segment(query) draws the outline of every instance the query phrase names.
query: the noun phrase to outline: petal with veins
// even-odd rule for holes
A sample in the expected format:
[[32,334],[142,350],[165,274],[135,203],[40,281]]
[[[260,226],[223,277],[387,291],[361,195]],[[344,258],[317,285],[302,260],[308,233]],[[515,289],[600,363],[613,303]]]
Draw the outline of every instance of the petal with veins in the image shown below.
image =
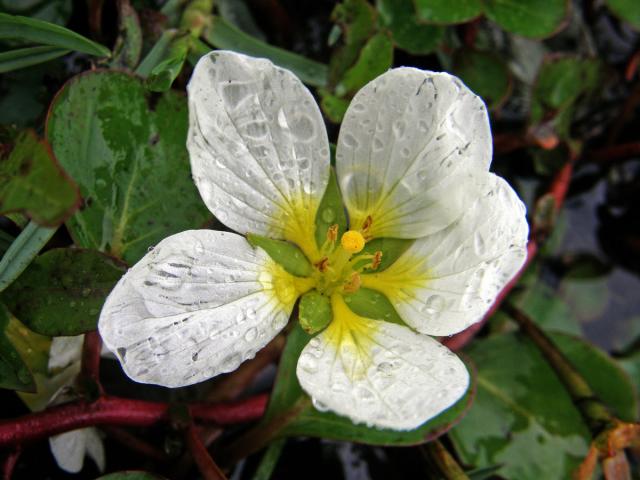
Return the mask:
[[199,60],[188,87],[190,120],[188,141],[193,177],[206,205],[227,226],[241,233],[254,233],[295,242],[310,256],[316,252],[313,229],[316,212],[329,179],[329,144],[322,116],[312,94],[291,72],[275,66],[267,59],[258,59],[227,51],[215,51]]
[[357,93],[349,107],[341,128],[337,147],[336,164],[338,179],[351,220],[351,229],[359,229],[369,215],[373,221],[370,232],[373,237],[418,238],[442,230],[458,218],[475,198],[467,189],[474,175],[488,170],[492,153],[492,143],[487,111],[484,103],[455,77],[445,73],[437,73],[404,67],[391,70],[372,81]]
[[469,376],[464,364],[452,352],[432,338],[415,333],[406,327],[386,322],[373,320],[358,316],[349,309],[340,295],[333,295],[332,300],[334,320],[327,329],[310,341],[301,354],[297,367],[297,376],[303,389],[313,398],[316,408],[329,409],[358,423],[397,430],[408,430],[416,428],[429,419],[439,414],[462,397],[468,388]]
[[524,206],[510,186],[501,178],[485,172],[487,181],[484,192],[459,220],[441,232],[417,240],[390,267],[379,273],[362,276],[362,285],[380,291],[386,295],[407,324],[422,333],[441,336],[454,334],[480,320],[491,306],[497,294],[519,270],[525,261],[528,232]]
[[309,280],[291,276],[278,265],[261,249],[253,249],[244,238],[236,234],[206,230],[194,230],[167,237],[123,276],[107,299],[99,319],[99,329],[106,346],[117,355],[126,373],[136,381],[174,387],[197,383],[218,374],[234,370],[245,360],[251,358],[285,326],[298,295],[309,288]]

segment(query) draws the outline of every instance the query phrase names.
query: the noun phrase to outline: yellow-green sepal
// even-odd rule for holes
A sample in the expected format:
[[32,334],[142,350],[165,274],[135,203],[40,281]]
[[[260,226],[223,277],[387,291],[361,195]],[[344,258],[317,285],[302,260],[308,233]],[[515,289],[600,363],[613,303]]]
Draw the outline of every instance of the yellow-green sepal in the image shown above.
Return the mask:
[[[411,239],[383,238],[376,238],[367,242],[361,254],[374,254],[378,251],[382,252],[382,256],[380,264],[376,269],[375,272],[371,272],[371,270],[365,269],[363,273],[373,273],[382,271],[390,266],[413,244],[415,240]],[[354,268],[358,267],[357,263]]]
[[322,330],[331,322],[333,315],[329,298],[321,294],[314,289],[304,294],[301,298],[299,306],[299,322],[304,331],[309,334],[313,334]]
[[347,231],[347,217],[345,211],[341,193],[337,182],[337,178],[334,170],[332,167],[328,184],[318,209],[315,222],[315,237],[318,248],[321,248],[327,237],[327,229],[333,225],[338,225],[339,236]]
[[379,291],[362,287],[355,292],[344,295],[345,302],[352,311],[358,315],[363,317],[390,322],[406,326],[387,297]]
[[273,260],[280,265],[289,273],[295,276],[302,277],[309,277],[313,272],[313,267],[307,258],[297,246],[289,242],[281,240],[276,240],[261,236],[252,234],[247,234],[247,241],[254,247],[259,247],[266,251]]

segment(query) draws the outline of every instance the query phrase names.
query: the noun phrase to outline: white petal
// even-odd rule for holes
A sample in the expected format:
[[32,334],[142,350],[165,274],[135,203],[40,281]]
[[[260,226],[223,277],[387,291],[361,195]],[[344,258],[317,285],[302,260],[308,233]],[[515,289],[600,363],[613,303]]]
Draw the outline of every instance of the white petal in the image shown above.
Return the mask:
[[86,453],[96,464],[96,465],[101,473],[105,470],[106,463],[104,446],[98,430],[94,428],[84,428],[85,433]]
[[192,384],[235,369],[246,359],[251,358],[285,326],[298,293],[292,278],[261,249],[253,249],[244,238],[236,234],[207,230],[185,231],[166,238],[125,274],[108,297],[100,316],[99,329],[105,343],[118,357],[126,373],[136,381],[174,387]]
[[362,275],[363,285],[384,292],[405,322],[420,332],[432,335],[450,335],[463,330],[483,317],[499,292],[520,269],[526,257],[526,247],[528,232],[524,206],[510,186],[502,178],[486,173],[487,184],[484,192],[459,220],[443,231],[417,240],[394,264],[384,271],[373,275]]
[[215,51],[199,60],[188,87],[190,119],[188,143],[193,176],[206,205],[227,226],[241,233],[255,233],[295,241],[298,227],[313,228],[316,211],[329,179],[329,145],[323,119],[311,93],[291,72],[275,66],[267,59],[258,59],[227,51]]
[[349,310],[342,299],[332,299],[334,320],[326,330],[310,341],[303,351],[297,365],[297,376],[303,389],[313,398],[316,408],[331,410],[356,422],[378,427],[399,430],[408,430],[416,428],[429,419],[437,415],[457,401],[466,392],[469,381],[468,373],[463,363],[450,351],[434,339],[414,332],[403,326],[359,317]]
[[437,73],[405,67],[391,70],[372,81],[356,94],[348,109],[341,128],[337,147],[336,164],[338,179],[352,221],[351,228],[359,228],[368,215],[372,217],[372,235],[378,237],[416,238],[439,231],[459,217],[473,200],[473,196],[459,186],[476,172],[488,170],[492,153],[492,143],[487,111],[483,102],[455,77],[445,73]]
[[75,336],[62,336],[53,338],[50,347],[48,367],[49,370],[55,370],[64,368],[74,362],[79,362],[81,358],[81,354],[84,340],[84,335],[79,335]]

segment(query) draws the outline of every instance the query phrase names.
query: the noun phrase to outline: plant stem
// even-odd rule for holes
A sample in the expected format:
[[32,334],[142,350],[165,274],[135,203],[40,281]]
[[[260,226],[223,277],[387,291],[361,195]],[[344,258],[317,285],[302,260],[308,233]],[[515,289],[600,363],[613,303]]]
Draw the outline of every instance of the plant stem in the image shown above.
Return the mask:
[[469,480],[469,478],[461,467],[445,447],[438,439],[423,446],[422,451],[429,461],[431,465],[436,468],[439,474],[437,478],[442,478],[446,480]]
[[594,436],[613,424],[615,420],[607,408],[596,396],[590,386],[565,355],[560,351],[546,334],[522,311],[507,302],[503,308],[517,323],[522,331],[531,339],[542,353],[547,361],[552,367],[571,396],[574,403],[581,413]]
[[[80,401],[51,408],[42,412],[33,413],[14,419],[0,422],[0,446],[17,445],[75,429],[98,425],[150,426],[169,419],[170,404],[128,399],[116,397],[104,396],[93,402]],[[258,395],[242,401],[226,404],[192,404],[188,406],[191,415],[194,419],[206,422],[212,422],[222,425],[239,423],[259,419],[264,412],[268,399],[266,395]]]
[[191,424],[187,429],[185,433],[186,442],[189,449],[201,474],[205,480],[227,480],[227,478],[213,460],[202,442],[198,431],[195,425]]
[[99,380],[100,358],[102,345],[102,341],[97,331],[92,331],[85,334],[83,345],[81,365],[81,372],[84,377],[97,385],[100,391],[102,391]]

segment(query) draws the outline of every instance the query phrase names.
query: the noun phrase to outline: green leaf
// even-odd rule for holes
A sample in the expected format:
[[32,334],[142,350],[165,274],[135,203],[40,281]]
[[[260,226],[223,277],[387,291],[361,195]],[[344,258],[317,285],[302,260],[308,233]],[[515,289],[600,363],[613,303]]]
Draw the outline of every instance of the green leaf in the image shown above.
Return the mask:
[[191,179],[186,142],[188,123],[185,95],[174,92],[151,96],[140,79],[120,72],[106,71],[92,71],[75,77],[64,86],[51,105],[48,118],[47,133],[57,158],[79,184],[86,206],[66,223],[77,245],[107,252],[132,264],[144,255],[149,247],[167,236],[190,228],[199,227],[210,217]]
[[246,34],[223,19],[214,16],[210,26],[205,31],[204,35],[207,41],[216,48],[230,50],[246,54],[251,56],[267,58],[277,65],[290,70],[306,84],[318,87],[326,86],[328,71],[326,65],[308,59],[302,56],[270,45]]
[[417,14],[418,20],[430,23],[445,24],[452,24],[465,22],[479,16],[482,12],[482,0],[414,0]]
[[638,30],[640,30],[640,8],[636,0],[605,0],[606,5],[618,16],[622,19],[628,22]]
[[336,94],[340,96],[354,94],[367,83],[388,70],[392,66],[393,58],[393,44],[387,33],[381,32],[370,38],[360,52],[359,56],[355,64],[345,72],[341,80],[335,87]]
[[156,43],[138,66],[134,73],[144,78],[148,77],[151,72],[165,57],[170,44],[177,34],[177,30],[165,30]]
[[44,227],[38,225],[34,222],[30,222],[23,230],[11,245],[0,261],[0,293],[4,290],[23,272],[44,246],[51,238],[57,229]]
[[349,99],[344,99],[332,94],[329,90],[321,89],[317,92],[321,95],[321,100],[320,104],[323,112],[328,119],[332,122],[338,124],[341,122],[345,114],[350,103]]
[[547,37],[559,30],[567,16],[570,2],[566,0],[485,0],[485,13],[488,18],[494,21],[507,31],[524,36],[538,38]]
[[634,386],[636,393],[640,393],[640,351],[637,351],[629,355],[619,359],[618,362],[621,367],[627,374],[631,380]]
[[39,46],[37,47],[31,47],[12,50],[0,53],[0,73],[5,73],[11,71],[28,67],[49,61],[67,54],[70,50],[64,48],[47,46]]
[[467,86],[484,100],[490,108],[498,108],[506,99],[509,94],[511,87],[511,79],[509,71],[505,63],[498,57],[492,54],[486,52],[476,51],[469,49],[461,49],[454,55],[453,64],[453,72],[462,79]]
[[252,234],[247,234],[247,240],[252,246],[264,249],[274,261],[282,266],[285,270],[293,275],[301,277],[307,277],[313,273],[313,268],[304,254],[296,245],[286,241],[280,240],[276,240]]
[[[525,480],[545,478],[570,478],[572,472],[586,455],[590,440],[590,433],[569,395],[552,369],[534,344],[519,334],[514,333],[493,336],[473,344],[467,352],[478,367],[476,402],[466,417],[450,432],[450,436],[463,463],[480,468],[501,464],[500,476]],[[553,334],[552,339],[584,376],[598,395],[621,415],[627,415],[635,405],[630,384],[618,367],[602,352],[576,338],[561,334]]]
[[417,55],[427,54],[433,52],[443,40],[445,29],[439,26],[427,25],[418,22],[412,0],[378,0],[376,4],[383,24],[391,30],[394,43],[400,48],[412,54]]
[[390,266],[413,244],[414,240],[389,238],[375,238],[365,244],[362,254],[374,254],[379,251],[382,252],[382,256],[380,264],[377,269],[373,272],[370,270],[365,270],[364,273],[374,273],[382,271],[386,269]]
[[599,85],[601,74],[601,66],[599,61],[595,59],[582,59],[575,57],[554,57],[546,59],[539,72],[532,94],[529,124],[536,125],[543,121],[550,122],[559,136],[565,139],[569,138],[571,124],[573,119],[575,105],[578,99],[593,92]]
[[75,184],[60,167],[54,158],[50,146],[44,141],[40,141],[33,131],[25,131],[18,135],[13,146],[6,157],[0,155],[0,213],[19,211],[26,213],[33,221],[45,226],[56,226],[62,223],[78,208],[80,201],[79,191]]
[[160,92],[167,91],[171,86],[181,71],[187,58],[189,47],[190,36],[181,36],[174,39],[169,46],[167,50],[167,57],[155,66],[150,73],[147,79],[147,86],[151,91]]
[[331,321],[333,317],[330,301],[328,297],[319,293],[315,289],[306,293],[301,297],[299,305],[299,322],[303,330],[310,335],[314,334],[324,329]]
[[324,194],[317,211],[315,223],[316,227],[315,234],[316,241],[318,248],[321,248],[327,238],[327,229],[333,225],[338,225],[339,236],[347,230],[347,218],[341,194],[334,169],[331,168],[329,181]]
[[430,420],[417,429],[409,431],[397,431],[373,428],[354,424],[348,419],[329,412],[320,412],[313,407],[307,395],[303,393],[296,376],[296,367],[301,351],[311,338],[296,324],[289,336],[281,359],[276,382],[265,416],[257,429],[278,437],[287,436],[310,436],[378,445],[411,445],[423,443],[444,433],[466,412],[472,400],[474,388],[470,387],[466,395],[451,407],[438,416]]
[[[36,375],[47,375],[49,371],[48,367],[49,359],[49,353],[51,342],[51,338],[41,335],[30,330],[21,322],[14,317],[11,317],[5,331],[6,336],[14,347],[29,370]],[[38,378],[36,377],[36,385],[38,385]]]
[[118,14],[118,21],[119,33],[114,46],[113,59],[110,64],[112,68],[126,68],[131,69],[135,68],[138,63],[142,51],[143,39],[142,31],[137,13],[128,1],[117,2]]
[[110,55],[109,49],[78,34],[63,27],[47,22],[27,17],[10,15],[4,13],[0,13],[0,39],[17,39],[25,41],[64,48],[81,52],[96,56],[105,57]]
[[252,480],[270,480],[276,467],[287,439],[282,438],[274,441],[269,445],[261,459]]
[[38,257],[10,287],[0,297],[15,316],[34,332],[49,336],[73,336],[96,329],[99,313],[106,298],[126,269],[123,265],[111,258],[96,251],[70,248],[72,249],[53,249]]
[[31,392],[35,392],[35,383],[31,373],[6,334],[9,326],[11,318],[9,312],[4,305],[0,304],[0,388]]

